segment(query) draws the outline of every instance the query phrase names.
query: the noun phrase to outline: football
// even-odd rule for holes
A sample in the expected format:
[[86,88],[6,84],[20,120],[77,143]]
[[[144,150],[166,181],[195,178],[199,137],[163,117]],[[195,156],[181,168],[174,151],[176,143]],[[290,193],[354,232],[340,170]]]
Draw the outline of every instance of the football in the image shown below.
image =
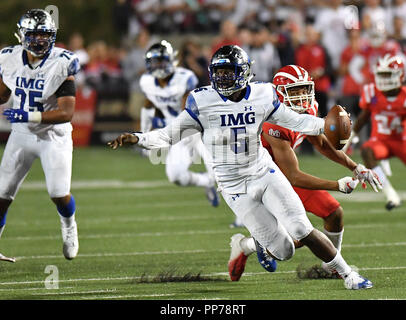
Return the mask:
[[330,142],[337,150],[341,150],[347,142],[350,136],[351,132],[351,120],[349,115],[343,107],[339,105],[334,105],[330,110],[325,118],[324,133]]

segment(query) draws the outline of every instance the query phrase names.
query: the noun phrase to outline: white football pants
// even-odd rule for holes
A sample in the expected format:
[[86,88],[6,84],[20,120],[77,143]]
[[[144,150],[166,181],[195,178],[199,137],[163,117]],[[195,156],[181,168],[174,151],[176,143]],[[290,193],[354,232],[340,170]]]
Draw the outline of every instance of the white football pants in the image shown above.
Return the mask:
[[71,181],[72,159],[73,144],[70,132],[62,136],[58,136],[47,140],[41,139],[36,135],[12,131],[8,139],[2,158],[0,166],[0,198],[9,200],[13,200],[32,165],[35,159],[39,157],[45,176],[47,189],[51,198],[57,198],[65,196],[70,193]]
[[292,257],[295,251],[294,244],[292,238],[296,240],[300,240],[308,236],[313,229],[313,227],[307,216],[302,203],[299,197],[293,189],[290,183],[277,166],[275,166],[261,177],[256,179],[247,181],[247,193],[243,194],[229,194],[222,190],[223,197],[229,206],[236,215],[244,224],[253,237],[263,246],[276,258],[280,260],[286,260]]

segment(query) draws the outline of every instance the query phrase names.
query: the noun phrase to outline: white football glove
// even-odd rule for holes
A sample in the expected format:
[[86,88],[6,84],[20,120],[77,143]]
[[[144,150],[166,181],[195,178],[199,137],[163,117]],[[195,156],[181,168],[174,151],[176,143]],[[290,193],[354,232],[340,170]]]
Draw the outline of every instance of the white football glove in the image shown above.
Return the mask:
[[352,192],[357,186],[359,182],[359,180],[351,177],[345,177],[338,180],[339,187],[339,191],[343,193],[348,194]]
[[375,192],[379,192],[378,189],[382,189],[382,185],[377,175],[373,170],[369,169],[367,169],[364,165],[360,164],[359,163],[355,169],[354,168],[353,174],[354,172],[354,177],[359,180],[362,184],[362,186],[365,190],[367,188],[366,181],[369,183]]

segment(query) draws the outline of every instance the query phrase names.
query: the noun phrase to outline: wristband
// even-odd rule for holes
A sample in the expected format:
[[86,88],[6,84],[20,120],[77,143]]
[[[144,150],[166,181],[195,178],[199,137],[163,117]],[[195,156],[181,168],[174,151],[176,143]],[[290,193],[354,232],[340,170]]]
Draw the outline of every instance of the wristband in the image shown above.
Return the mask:
[[41,123],[42,117],[42,113],[38,111],[34,111],[36,112],[28,112],[28,122]]

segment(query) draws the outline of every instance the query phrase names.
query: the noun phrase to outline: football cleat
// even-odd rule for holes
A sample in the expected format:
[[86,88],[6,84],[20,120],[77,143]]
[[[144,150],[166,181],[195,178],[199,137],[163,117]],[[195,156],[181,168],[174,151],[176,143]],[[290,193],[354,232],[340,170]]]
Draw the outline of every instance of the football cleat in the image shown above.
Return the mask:
[[401,202],[388,201],[385,206],[386,210],[390,211],[391,210],[400,206],[401,206]]
[[265,248],[259,244],[259,242],[255,239],[254,239],[256,247],[257,257],[260,264],[263,268],[269,272],[275,272],[277,268],[277,264],[276,260],[271,257],[267,252]]
[[236,234],[231,237],[230,248],[231,246],[231,251],[230,258],[228,262],[228,268],[229,274],[231,281],[238,281],[244,271],[245,267],[246,261],[248,257],[244,252],[239,242],[246,237],[242,234]]
[[344,278],[344,284],[346,289],[353,290],[365,289],[372,288],[373,286],[372,282],[369,280],[361,276],[357,273],[357,272],[353,271],[351,273]]
[[215,207],[219,206],[220,200],[215,187],[206,187],[206,196],[208,200],[213,207]]
[[67,228],[62,227],[61,229],[62,233],[63,245],[63,253],[66,259],[70,260],[76,257],[77,253],[78,253],[79,247],[77,225],[75,221],[74,223],[71,227]]
[[12,257],[7,257],[0,253],[0,261],[5,261],[15,263],[16,259]]

